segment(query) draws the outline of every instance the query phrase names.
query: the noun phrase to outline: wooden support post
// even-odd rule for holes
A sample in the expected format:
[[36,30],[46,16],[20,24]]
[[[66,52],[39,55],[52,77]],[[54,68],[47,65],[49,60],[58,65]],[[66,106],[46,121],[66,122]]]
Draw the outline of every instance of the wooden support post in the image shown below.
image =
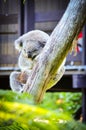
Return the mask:
[[34,11],[35,13],[34,4],[34,0],[26,0],[25,3],[24,7],[25,5],[24,12],[24,31],[25,33],[34,29],[35,18],[35,14]]
[[24,7],[23,0],[18,0],[18,27],[19,25],[18,33],[20,37],[23,33],[24,35]]
[[86,123],[86,88],[83,88],[82,91],[83,96],[82,97],[82,111],[83,121],[82,119],[83,123]]
[[83,33],[83,65],[86,65],[86,25],[85,25]]
[[[84,88],[82,90],[82,95],[83,93],[82,100],[82,110],[83,122],[86,123],[86,86],[84,86]],[[83,35],[84,33],[83,40],[84,38],[83,43],[83,64],[86,65],[86,25],[84,28],[84,32]],[[86,75],[85,76],[86,78]],[[85,78],[84,77],[84,79],[85,79]],[[85,80],[85,82],[86,82],[86,81]]]

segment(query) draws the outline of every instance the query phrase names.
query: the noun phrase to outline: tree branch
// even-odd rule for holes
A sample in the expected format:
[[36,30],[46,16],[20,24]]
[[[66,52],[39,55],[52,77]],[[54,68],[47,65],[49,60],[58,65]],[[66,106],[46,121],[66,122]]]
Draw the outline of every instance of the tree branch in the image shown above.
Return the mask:
[[63,61],[69,52],[70,49],[72,45],[72,43],[74,39],[79,33],[84,25],[86,21],[86,0],[71,0],[62,18],[56,27],[53,31],[50,37],[50,38],[44,48],[41,54],[40,55],[39,59],[38,59],[36,64],[33,69],[30,77],[29,77],[27,82],[25,86],[24,92],[28,92],[33,95],[35,100],[38,101],[40,101],[44,93],[49,86],[48,86],[52,79],[56,74],[56,73],[61,65]]

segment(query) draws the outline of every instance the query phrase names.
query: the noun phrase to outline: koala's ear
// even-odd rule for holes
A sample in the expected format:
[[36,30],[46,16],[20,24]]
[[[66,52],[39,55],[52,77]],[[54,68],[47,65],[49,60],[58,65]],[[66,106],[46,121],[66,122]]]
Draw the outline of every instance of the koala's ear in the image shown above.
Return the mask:
[[20,52],[21,51],[23,46],[23,42],[20,40],[15,40],[14,45],[16,50],[18,50]]

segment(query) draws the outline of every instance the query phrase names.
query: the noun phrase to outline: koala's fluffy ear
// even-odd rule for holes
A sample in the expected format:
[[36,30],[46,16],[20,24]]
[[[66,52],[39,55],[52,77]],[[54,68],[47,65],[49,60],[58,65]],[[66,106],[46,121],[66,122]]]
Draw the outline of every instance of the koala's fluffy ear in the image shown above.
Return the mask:
[[22,50],[23,46],[23,42],[20,38],[17,40],[15,40],[14,45],[16,50],[18,50],[20,52]]
[[21,36],[16,40],[15,39],[14,45],[16,50],[20,52],[21,51],[22,51],[24,41],[28,38],[28,34],[30,33],[25,33],[27,34],[24,34]]

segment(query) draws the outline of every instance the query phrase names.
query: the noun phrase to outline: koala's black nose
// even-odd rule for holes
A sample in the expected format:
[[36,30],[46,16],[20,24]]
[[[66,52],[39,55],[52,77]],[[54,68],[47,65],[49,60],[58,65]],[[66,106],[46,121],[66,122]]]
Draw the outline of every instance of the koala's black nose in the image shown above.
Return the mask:
[[31,52],[29,50],[28,53],[28,58],[32,58]]

